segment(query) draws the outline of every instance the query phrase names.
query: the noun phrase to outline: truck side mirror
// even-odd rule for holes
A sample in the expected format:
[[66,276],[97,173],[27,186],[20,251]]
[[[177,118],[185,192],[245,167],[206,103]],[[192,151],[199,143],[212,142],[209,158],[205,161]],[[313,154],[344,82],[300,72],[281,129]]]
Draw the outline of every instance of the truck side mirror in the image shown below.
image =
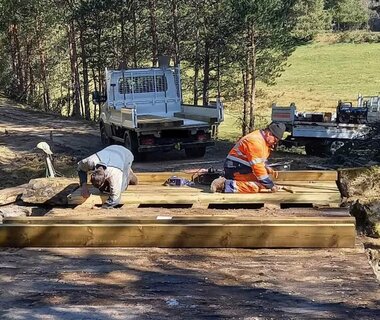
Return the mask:
[[106,95],[102,95],[100,92],[96,91],[94,91],[93,93],[92,91],[92,95],[93,103],[95,104],[99,104],[105,102],[107,98]]

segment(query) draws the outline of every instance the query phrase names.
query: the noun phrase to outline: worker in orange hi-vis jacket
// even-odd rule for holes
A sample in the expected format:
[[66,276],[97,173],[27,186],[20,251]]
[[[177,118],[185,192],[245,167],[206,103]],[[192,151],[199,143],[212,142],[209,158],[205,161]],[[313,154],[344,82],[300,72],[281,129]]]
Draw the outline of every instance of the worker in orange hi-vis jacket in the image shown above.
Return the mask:
[[248,134],[239,140],[231,150],[226,159],[224,165],[225,176],[214,180],[211,185],[211,192],[239,193],[256,193],[264,189],[274,192],[278,191],[280,188],[274,184],[269,175],[277,176],[277,172],[267,166],[267,160],[271,151],[282,138],[286,128],[284,124],[280,123],[271,123],[268,127],[262,130],[256,130]]

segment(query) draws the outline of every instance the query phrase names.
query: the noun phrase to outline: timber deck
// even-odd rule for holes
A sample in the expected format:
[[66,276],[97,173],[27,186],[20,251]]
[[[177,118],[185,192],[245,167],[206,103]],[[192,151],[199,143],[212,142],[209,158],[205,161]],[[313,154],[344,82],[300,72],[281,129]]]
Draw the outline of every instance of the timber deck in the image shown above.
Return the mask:
[[[249,207],[256,208],[267,204],[276,205],[280,207],[314,206],[319,207],[327,206],[338,207],[341,201],[341,196],[336,184],[337,176],[336,171],[290,171],[279,173],[276,183],[289,187],[296,193],[291,193],[282,190],[276,193],[239,194],[211,193],[208,186],[197,185],[193,187],[184,186],[180,187],[164,186],[163,184],[170,176],[176,176],[191,180],[193,174],[184,172],[138,173],[139,183],[137,186],[131,185],[122,195],[121,203],[129,207],[154,206],[186,207],[201,208],[230,208]],[[89,186],[92,194],[90,198],[86,200],[81,196],[81,192],[80,188],[68,196],[68,201],[69,205],[79,205],[81,204],[90,206],[102,204],[107,198],[107,194],[102,194],[96,189]]]
[[[281,172],[276,182],[292,188],[295,193],[283,191],[275,193],[237,194],[209,193],[209,186],[181,187],[163,186],[164,182],[173,175],[192,180],[192,174],[183,172],[145,173],[138,174],[139,184],[130,186],[122,196],[123,207],[118,210],[124,210],[126,215],[114,217],[105,216],[79,217],[80,212],[93,215],[99,210],[91,210],[95,205],[101,204],[108,196],[102,195],[95,189],[91,190],[93,194],[85,202],[80,193],[80,188],[68,196],[69,204],[78,206],[74,207],[70,216],[58,217],[54,216],[18,218],[6,218],[0,226],[0,247],[150,247],[173,248],[338,248],[354,247],[355,243],[355,219],[350,216],[347,209],[333,209],[328,207],[340,205],[340,194],[336,186],[337,172],[301,171],[299,172]],[[228,215],[218,213],[212,208],[223,208],[223,205],[247,207],[268,204],[283,206],[293,205],[297,206],[310,205],[315,209],[300,209],[306,216],[291,216],[285,214],[280,216],[255,216],[256,210],[249,210],[250,214],[243,214],[228,210]],[[173,208],[178,206],[182,209],[162,215],[154,213],[159,209],[148,208],[156,206]],[[275,206],[270,209],[281,213],[285,211]],[[199,214],[188,214],[188,211],[199,209]],[[306,210],[313,211],[313,216],[307,216]],[[190,210],[185,210],[183,206],[194,207]],[[148,210],[149,214],[143,215],[144,210]],[[318,210],[314,207],[326,207]]]

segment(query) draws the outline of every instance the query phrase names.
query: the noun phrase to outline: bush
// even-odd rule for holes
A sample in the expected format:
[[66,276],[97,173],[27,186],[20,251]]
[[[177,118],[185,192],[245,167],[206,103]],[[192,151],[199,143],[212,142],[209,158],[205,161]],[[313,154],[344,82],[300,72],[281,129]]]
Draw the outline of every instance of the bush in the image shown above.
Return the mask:
[[337,41],[339,43],[380,43],[380,33],[378,32],[358,31],[354,31],[356,32],[343,32],[338,36]]

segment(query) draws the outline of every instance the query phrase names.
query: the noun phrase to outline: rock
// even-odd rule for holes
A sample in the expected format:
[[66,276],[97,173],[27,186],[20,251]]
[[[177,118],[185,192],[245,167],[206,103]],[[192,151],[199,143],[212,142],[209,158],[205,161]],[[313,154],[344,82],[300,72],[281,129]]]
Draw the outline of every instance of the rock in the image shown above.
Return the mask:
[[64,178],[41,178],[37,179],[31,179],[21,198],[25,203],[39,204],[50,205],[52,206],[57,205],[67,205],[67,196],[79,187],[78,180],[73,178],[74,179]]
[[350,214],[355,217],[356,221],[356,227],[359,232],[371,237],[380,238],[380,199],[377,201],[373,201],[366,203],[362,203],[358,200],[351,206],[350,210]]
[[366,167],[347,169],[342,169],[338,170],[338,187],[341,193],[342,197],[353,198],[354,201],[359,198],[374,199],[379,198],[380,190],[380,166],[373,166],[371,167]]
[[16,202],[16,200],[20,198],[20,197],[23,193],[28,185],[29,184],[25,184],[15,187],[8,188],[0,190],[0,205],[4,205]]

